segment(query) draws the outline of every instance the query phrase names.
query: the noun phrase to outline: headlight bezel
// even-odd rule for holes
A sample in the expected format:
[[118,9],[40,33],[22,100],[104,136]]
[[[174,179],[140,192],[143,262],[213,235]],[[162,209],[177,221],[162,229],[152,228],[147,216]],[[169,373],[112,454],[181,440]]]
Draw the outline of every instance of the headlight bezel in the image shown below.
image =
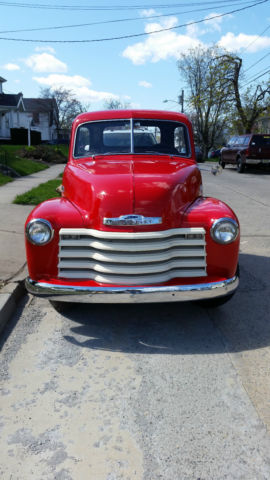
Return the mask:
[[[26,236],[30,243],[36,246],[42,246],[46,245],[53,239],[54,235],[54,230],[51,224],[48,220],[40,218],[35,218],[30,221],[26,226]],[[48,236],[45,241],[37,242],[39,241],[34,240],[32,236],[31,235],[31,230],[35,224],[41,224],[46,227],[48,234]]]
[[[237,221],[232,218],[228,217],[224,217],[216,220],[214,222],[211,227],[210,232],[211,238],[217,243],[221,245],[228,245],[232,243],[238,238],[239,234],[239,225]],[[226,241],[222,240],[217,234],[218,230],[221,226],[223,224],[230,224],[232,227],[232,238]]]

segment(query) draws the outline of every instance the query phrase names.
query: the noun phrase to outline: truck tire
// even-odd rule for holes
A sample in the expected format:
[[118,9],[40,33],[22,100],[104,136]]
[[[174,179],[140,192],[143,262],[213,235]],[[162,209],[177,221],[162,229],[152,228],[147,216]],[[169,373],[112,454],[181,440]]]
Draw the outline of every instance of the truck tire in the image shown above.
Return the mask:
[[225,162],[222,160],[222,156],[220,156],[219,160],[219,164],[224,170],[225,166]]
[[240,157],[238,157],[237,160],[237,169],[238,173],[244,173],[245,169],[245,164],[243,163],[243,159]]

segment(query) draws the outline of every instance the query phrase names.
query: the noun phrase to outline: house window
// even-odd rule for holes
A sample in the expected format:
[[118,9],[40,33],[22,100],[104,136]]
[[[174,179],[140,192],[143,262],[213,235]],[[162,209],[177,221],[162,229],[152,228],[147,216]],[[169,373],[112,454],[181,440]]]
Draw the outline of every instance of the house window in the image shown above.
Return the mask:
[[39,112],[33,112],[33,122],[34,124],[38,124],[40,123]]

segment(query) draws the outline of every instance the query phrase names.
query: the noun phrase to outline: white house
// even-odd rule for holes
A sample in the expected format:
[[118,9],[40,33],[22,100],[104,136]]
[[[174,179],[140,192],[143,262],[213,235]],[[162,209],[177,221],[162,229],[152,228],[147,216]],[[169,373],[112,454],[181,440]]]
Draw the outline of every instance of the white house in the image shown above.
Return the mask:
[[3,91],[3,83],[7,81],[4,78],[0,77],[0,140],[11,140],[11,128],[22,128],[40,132],[42,141],[57,139],[57,106],[55,100],[51,98],[24,98],[22,93],[14,94],[5,94]]

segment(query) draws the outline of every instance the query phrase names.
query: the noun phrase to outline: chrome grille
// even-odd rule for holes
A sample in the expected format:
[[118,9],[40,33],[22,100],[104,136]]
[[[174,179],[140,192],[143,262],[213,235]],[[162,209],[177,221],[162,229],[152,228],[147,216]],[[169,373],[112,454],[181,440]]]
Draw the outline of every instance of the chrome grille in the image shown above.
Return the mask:
[[87,229],[74,229],[60,229],[58,277],[72,279],[90,279],[102,284],[131,285],[142,285],[162,283],[174,278],[183,277],[197,277],[206,276],[205,230],[201,228],[172,229],[164,231],[131,233],[127,232],[109,232]]

